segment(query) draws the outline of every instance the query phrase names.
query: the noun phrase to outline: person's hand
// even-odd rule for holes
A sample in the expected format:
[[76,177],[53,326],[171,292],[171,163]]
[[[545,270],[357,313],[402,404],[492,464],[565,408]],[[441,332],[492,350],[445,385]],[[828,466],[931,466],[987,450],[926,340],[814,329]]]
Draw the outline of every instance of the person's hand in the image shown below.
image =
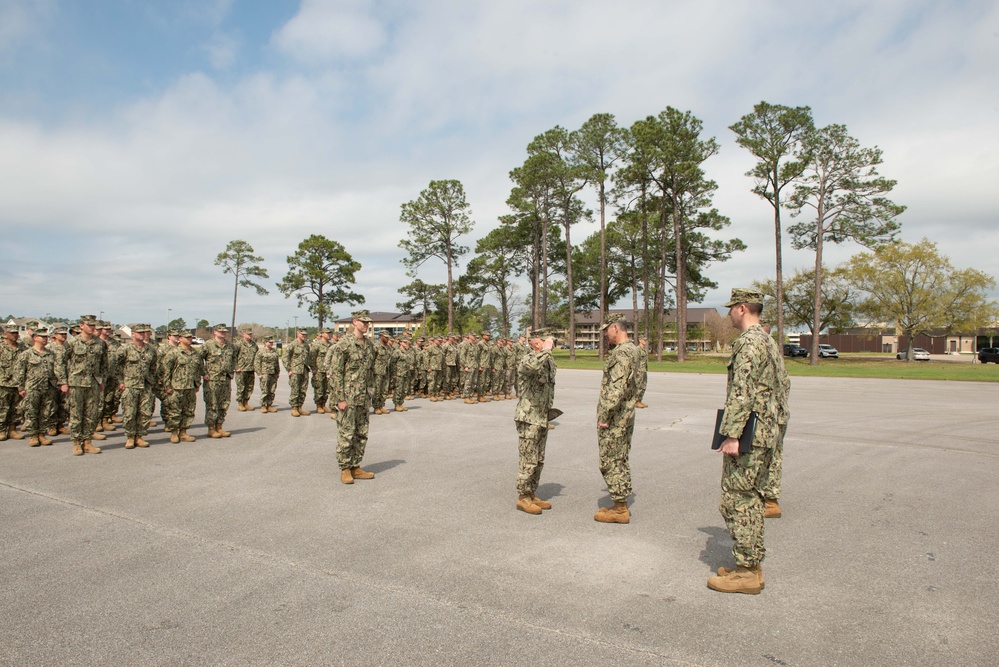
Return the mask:
[[607,423],[598,421],[598,428],[601,429],[607,429],[609,428],[609,424]]
[[124,390],[125,388],[125,387],[124,383],[119,383],[118,387],[120,390]]
[[723,454],[731,456],[739,456],[739,440],[735,438],[729,437],[723,441],[722,445],[718,450]]
[[553,337],[547,337],[543,343],[542,348],[549,351],[554,348],[555,342]]
[[347,407],[347,402],[345,401],[339,401],[337,404],[337,408],[341,411],[345,411]]
[[18,392],[19,396],[21,396],[23,399],[26,395],[26,391],[24,390],[22,390]]
[[64,385],[66,384],[60,386],[60,391],[63,393],[68,393],[68,389],[69,389],[68,385]]
[[167,389],[166,393],[169,395],[173,395],[174,392],[172,388],[168,389]]

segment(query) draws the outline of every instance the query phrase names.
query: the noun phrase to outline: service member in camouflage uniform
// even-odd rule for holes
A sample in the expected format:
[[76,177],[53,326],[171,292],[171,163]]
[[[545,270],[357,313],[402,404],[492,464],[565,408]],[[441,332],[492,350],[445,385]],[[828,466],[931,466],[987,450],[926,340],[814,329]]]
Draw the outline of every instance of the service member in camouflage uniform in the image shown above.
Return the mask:
[[152,347],[145,340],[146,325],[136,325],[131,331],[132,342],[121,346],[115,353],[112,365],[116,370],[116,382],[122,391],[123,428],[126,436],[125,449],[132,449],[136,447],[144,448],[150,446],[144,437],[148,432],[152,403],[148,397],[156,388],[157,380],[156,356]]
[[199,351],[204,364],[203,398],[205,405],[205,417],[209,437],[216,439],[231,436],[231,433],[222,429],[231,400],[232,392],[231,380],[235,369],[235,351],[227,339],[228,327],[221,322],[213,327],[213,338],[205,342]]
[[254,362],[258,350],[258,346],[250,331],[242,331],[240,339],[234,343],[236,359],[235,364],[237,411],[252,411],[256,409],[248,404],[252,395],[255,381]]
[[499,337],[494,344],[491,357],[492,368],[491,387],[492,396],[494,401],[501,401],[506,399],[504,389],[506,374],[506,356],[503,338]]
[[374,351],[372,343],[365,336],[372,319],[366,309],[352,313],[352,330],[346,334],[336,346],[331,371],[331,395],[337,406],[336,418],[338,427],[337,456],[343,484],[353,484],[355,479],[372,479],[375,475],[360,467],[365,452],[369,426],[368,408],[370,403],[369,390],[371,386]]
[[411,371],[412,359],[408,334],[403,334],[399,341],[399,346],[394,350],[391,366],[393,377],[393,403],[395,412],[404,412],[409,410],[403,405],[408,391],[411,380]]
[[18,403],[19,395],[16,374],[16,360],[20,350],[18,343],[19,334],[17,325],[4,325],[3,340],[0,344],[0,441],[4,441],[10,438],[21,440],[25,436],[16,430],[18,418]]
[[325,366],[325,359],[330,347],[330,338],[331,330],[324,327],[310,345],[309,352],[308,365],[312,375],[312,384],[317,413],[324,414],[331,411],[327,407],[329,399],[329,390],[328,377]]
[[294,417],[307,416],[312,413],[303,409],[303,405],[307,392],[309,376],[309,344],[307,340],[307,331],[299,328],[296,333],[296,339],[285,346],[282,360],[287,371],[290,391],[290,404],[292,408],[291,415]]
[[73,440],[73,454],[78,456],[87,453],[101,453],[100,448],[92,445],[97,419],[100,414],[99,406],[108,367],[106,346],[96,335],[97,317],[85,314],[79,321],[80,333],[67,342],[65,348],[65,364],[57,367],[56,371],[62,391],[69,393],[70,416],[69,421],[70,434]]
[[[102,398],[101,414],[95,430],[99,432],[116,430],[114,418],[117,415],[122,397],[122,391],[116,382],[108,381],[105,385]],[[111,322],[101,320],[98,325],[97,334],[107,347],[109,363],[108,378],[116,376],[116,370],[114,366],[116,353],[122,345],[121,339],[115,332]]]
[[478,352],[478,365],[477,394],[479,402],[485,402],[490,401],[492,373],[492,346],[490,340],[491,336],[489,332],[482,332],[481,339],[477,344]]
[[601,508],[594,517],[597,522],[626,524],[630,522],[628,499],[632,492],[632,486],[629,456],[634,427],[637,384],[637,357],[634,344],[629,340],[623,314],[610,314],[601,328],[608,343],[613,349],[606,353],[597,412],[597,426],[599,453],[599,467],[614,504],[613,508]]
[[[727,396],[720,431],[726,438],[719,449],[723,455],[721,512],[733,541],[734,568],[719,568],[717,576],[707,579],[708,588],[722,592],[757,594],[765,587],[761,565],[765,557],[764,538],[764,492],[773,455],[785,431],[789,418],[788,402],[790,386],[781,351],[774,340],[759,324],[764,295],[756,290],[739,288],[733,290],[728,304],[730,321],[741,334],[734,343],[728,369]],[[750,415],[754,410],[758,417],[751,451],[743,454],[738,453],[739,441]]]
[[257,352],[254,362],[254,370],[260,380],[261,398],[261,413],[274,413],[278,411],[273,405],[278,376],[280,375],[280,355],[274,347],[273,336],[266,336],[262,339],[265,347]]
[[647,345],[647,340],[640,337],[638,346],[636,347],[637,361],[637,385],[636,408],[646,408],[649,406],[643,400],[647,387],[648,364],[649,360]]
[[475,386],[474,382],[477,363],[477,349],[475,346],[474,335],[470,333],[458,344],[458,359],[460,375],[460,386],[461,396],[466,404],[477,402],[472,399],[475,391]]
[[55,355],[45,348],[50,334],[47,329],[40,327],[33,331],[33,346],[20,352],[16,361],[16,378],[23,406],[25,423],[24,430],[29,439],[29,446],[51,445],[52,441],[46,437],[46,420],[51,411],[52,389],[57,383],[55,372]]
[[[68,421],[69,413],[67,394],[63,392],[56,386],[51,389],[52,401],[52,407],[48,421],[48,435],[53,436],[59,434],[69,434],[69,430],[65,427]],[[55,365],[61,365],[65,363],[64,358],[65,344],[68,337],[68,329],[63,326],[53,327],[47,348],[55,356]]]
[[533,331],[530,342],[531,350],[524,358],[519,370],[523,389],[517,404],[514,417],[519,441],[519,471],[517,481],[518,500],[516,506],[518,510],[537,515],[552,507],[551,503],[537,498],[536,493],[544,463],[546,442],[548,434],[549,413],[554,399],[556,367],[551,351],[554,346],[554,341],[543,328]]
[[167,412],[169,419],[167,426],[171,430],[171,443],[192,442],[197,440],[187,432],[193,423],[196,409],[197,393],[205,373],[203,360],[197,351],[192,348],[193,334],[186,330],[180,332],[178,347],[166,359],[163,366],[163,391],[166,398],[163,406],[169,405]]
[[155,391],[160,400],[160,415],[164,422],[164,431],[170,431],[170,425],[173,420],[170,412],[174,404],[166,390],[169,385],[165,377],[167,358],[178,349],[180,338],[182,331],[178,329],[172,329],[167,332],[165,340],[160,343],[157,349],[156,362],[156,373],[157,379]]
[[389,331],[383,330],[379,335],[379,342],[374,345],[373,380],[372,400],[373,414],[390,414],[385,408],[386,396],[388,391],[390,367],[393,353],[393,349],[389,344]]

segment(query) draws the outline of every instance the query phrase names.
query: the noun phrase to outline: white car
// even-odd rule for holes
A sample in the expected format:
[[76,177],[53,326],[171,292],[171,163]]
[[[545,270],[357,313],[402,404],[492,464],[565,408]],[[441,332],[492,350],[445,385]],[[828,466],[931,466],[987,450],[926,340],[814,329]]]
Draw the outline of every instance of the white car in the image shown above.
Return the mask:
[[[930,356],[929,352],[922,348],[912,348],[913,361],[930,361]],[[899,360],[905,360],[907,351],[903,350],[897,353],[896,358]]]
[[838,358],[838,351],[832,346],[828,344],[819,344],[818,348],[818,356],[821,358]]

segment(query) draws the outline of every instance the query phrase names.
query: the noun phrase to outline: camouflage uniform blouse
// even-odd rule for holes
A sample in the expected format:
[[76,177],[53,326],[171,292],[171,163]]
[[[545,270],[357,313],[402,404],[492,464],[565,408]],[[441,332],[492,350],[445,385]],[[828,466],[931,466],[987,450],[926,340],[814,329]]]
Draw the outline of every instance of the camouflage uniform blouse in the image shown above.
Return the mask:
[[118,384],[124,384],[126,388],[133,389],[151,388],[156,386],[156,358],[155,351],[151,345],[145,345],[141,349],[133,343],[129,343],[120,347],[114,355],[114,365],[117,376],[116,380]]
[[65,365],[60,365],[55,368],[60,384],[66,384],[72,387],[95,387],[103,384],[108,371],[107,345],[95,336],[88,342],[84,341],[82,337],[74,337],[64,344],[64,357]]
[[32,347],[19,353],[15,363],[15,381],[20,391],[31,393],[57,386],[57,379],[55,373],[56,356],[47,349],[40,353]]
[[515,412],[515,421],[544,426],[548,425],[548,412],[553,403],[555,386],[556,366],[550,350],[542,350],[538,352],[529,351],[524,357],[518,371],[518,378],[521,389]]
[[597,413],[598,422],[612,424],[633,415],[637,392],[636,377],[636,355],[634,351],[635,345],[629,340],[625,340],[606,354]]
[[212,380],[220,380],[233,377],[235,365],[235,352],[232,346],[227,344],[219,345],[214,338],[204,343],[200,351],[200,355],[204,362],[205,373]]
[[164,361],[164,389],[182,390],[195,389],[200,389],[202,378],[205,373],[203,360],[195,350],[187,351],[178,346]]
[[344,401],[350,406],[366,406],[369,399],[368,390],[372,381],[374,351],[372,342],[365,338],[360,339],[352,333],[344,336],[334,349],[333,362],[330,371],[331,386],[330,391],[332,404]]
[[740,335],[733,344],[732,354],[728,366],[728,383],[725,409],[720,432],[729,437],[740,438],[751,411],[757,411],[759,419],[753,446],[772,447],[776,444],[780,426],[788,424],[789,416],[788,403],[790,384],[781,352],[776,343],[760,325],[753,325]]

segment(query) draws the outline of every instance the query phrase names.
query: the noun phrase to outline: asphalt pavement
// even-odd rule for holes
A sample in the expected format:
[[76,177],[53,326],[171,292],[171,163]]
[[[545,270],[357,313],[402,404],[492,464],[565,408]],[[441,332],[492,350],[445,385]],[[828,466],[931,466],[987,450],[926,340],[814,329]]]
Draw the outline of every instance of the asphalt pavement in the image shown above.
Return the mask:
[[721,375],[651,374],[646,400],[651,407],[639,411],[631,460],[635,491],[630,525],[596,524],[592,514],[610,501],[597,468],[595,412],[600,372],[561,370],[557,379],[556,406],[565,412],[551,433],[539,496],[554,503],[541,517],[515,511],[517,451],[513,400],[477,405],[416,400],[407,413],[373,416],[364,465],[377,479],[341,485],[335,457],[335,423],[326,415],[291,418],[285,381],[280,382],[277,414],[229,412],[229,439],[209,440],[202,424],[191,430],[197,443],[170,444],[166,433],[154,428],[148,449],[124,450],[121,430],[111,434],[102,454],[73,457],[67,435],[50,447],[29,448],[25,441],[0,442],[0,665],[849,665],[995,665],[999,655],[997,582],[999,445],[996,384],[835,378],[792,378],[792,412],[784,460],[783,518],[766,522],[766,590],[756,596],[716,594],[704,584],[717,566],[731,564],[731,544],[718,511],[721,457],[708,449],[715,411],[723,403],[725,378]]

